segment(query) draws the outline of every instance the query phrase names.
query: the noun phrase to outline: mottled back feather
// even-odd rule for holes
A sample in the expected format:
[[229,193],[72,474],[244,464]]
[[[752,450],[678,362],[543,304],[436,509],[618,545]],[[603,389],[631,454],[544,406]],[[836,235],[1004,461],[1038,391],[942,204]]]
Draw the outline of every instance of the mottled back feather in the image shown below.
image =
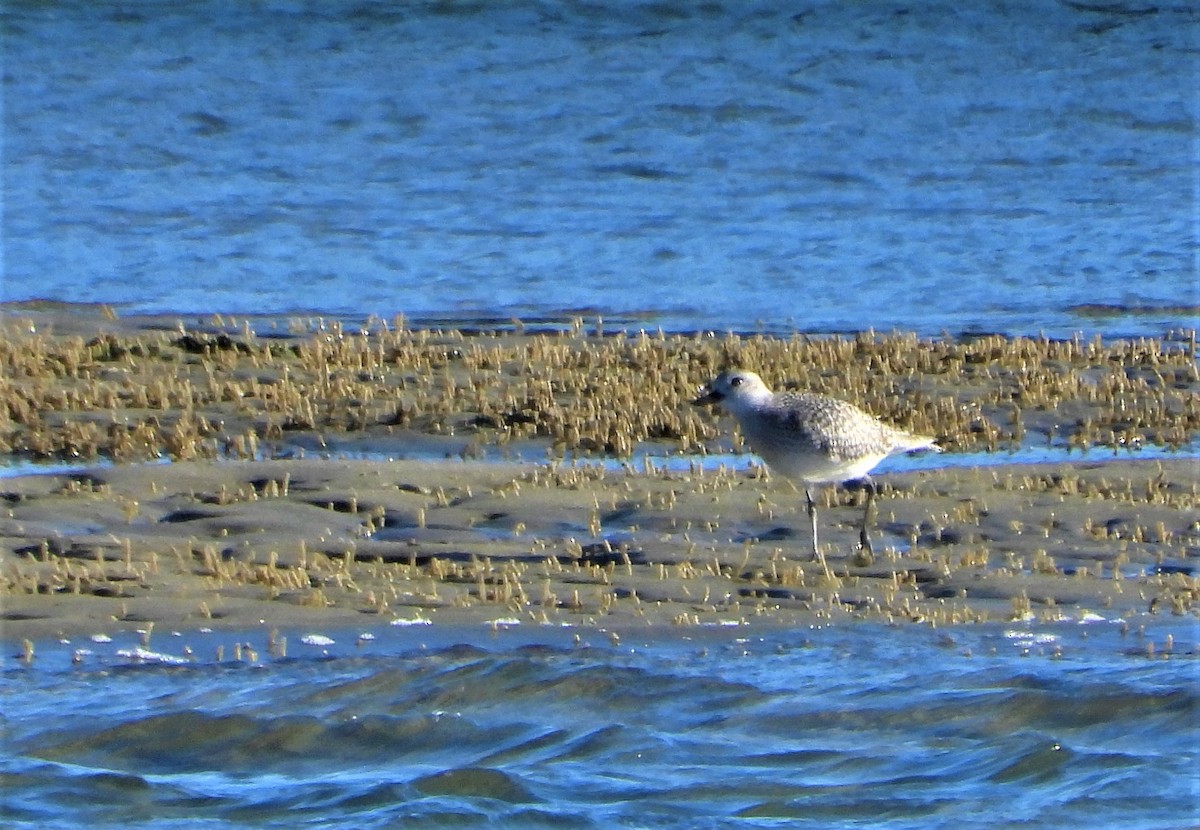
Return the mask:
[[865,475],[886,456],[894,452],[928,448],[938,450],[932,437],[913,435],[885,424],[854,405],[822,394],[807,392],[772,393],[755,373],[737,370],[723,373],[710,384],[701,400],[720,404],[736,417],[749,446],[762,457],[769,467],[790,478],[808,483],[841,481]]

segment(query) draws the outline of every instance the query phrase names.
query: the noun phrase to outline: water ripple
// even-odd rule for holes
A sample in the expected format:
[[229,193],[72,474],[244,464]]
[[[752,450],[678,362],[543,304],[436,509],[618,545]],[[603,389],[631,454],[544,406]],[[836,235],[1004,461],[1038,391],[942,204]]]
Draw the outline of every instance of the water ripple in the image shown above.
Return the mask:
[[[446,826],[775,826],[783,822],[829,827],[884,823],[899,827],[983,827],[1012,821],[1037,826],[1092,826],[1096,803],[1124,826],[1165,826],[1196,806],[1188,785],[1197,757],[1195,652],[1180,647],[1173,659],[1149,660],[1114,627],[1044,626],[1027,632],[1056,648],[1015,648],[1011,630],[996,626],[940,632],[862,624],[835,629],[769,633],[749,639],[719,630],[651,638],[623,632],[621,648],[571,645],[569,632],[517,632],[464,646],[436,629],[382,631],[364,647],[331,645],[327,655],[288,658],[250,668],[220,664],[104,666],[100,669],[52,668],[52,648],[39,648],[39,666],[0,672],[9,742],[3,762],[7,817],[16,826],[146,826],[204,818],[212,826]],[[1196,621],[1181,620],[1139,637],[1172,635],[1178,644],[1200,642]]]

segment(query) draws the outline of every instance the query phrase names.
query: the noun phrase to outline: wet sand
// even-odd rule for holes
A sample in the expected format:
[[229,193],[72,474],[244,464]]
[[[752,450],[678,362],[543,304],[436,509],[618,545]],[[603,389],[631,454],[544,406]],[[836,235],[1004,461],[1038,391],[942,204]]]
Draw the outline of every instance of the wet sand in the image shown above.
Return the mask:
[[[701,452],[729,441],[729,423],[686,406],[686,397],[722,357],[761,366],[804,351],[809,385],[859,402],[910,429],[934,432],[950,451],[1037,441],[1136,443],[1164,435],[1193,442],[1197,415],[1194,346],[996,341],[979,351],[897,335],[869,341],[597,337],[584,332],[487,334],[291,332],[271,340],[243,325],[243,335],[171,331],[162,323],[26,310],[6,316],[4,386],[12,405],[0,428],[11,458],[78,459],[74,471],[0,479],[0,637],[11,640],[146,629],[339,627],[402,622],[599,626],[798,625],[853,619],[944,625],[994,620],[1196,615],[1200,546],[1200,465],[1190,456],[1145,462],[1095,449],[1058,464],[946,469],[882,476],[871,558],[857,550],[862,491],[827,489],[819,533],[832,576],[812,560],[802,493],[755,470],[665,469],[628,456],[649,441],[677,452]],[[273,453],[333,445],[394,453],[439,451],[443,461],[270,458]],[[496,460],[517,445],[540,461]],[[88,457],[119,462],[87,468]]]
[[784,482],[766,482],[752,472],[615,470],[593,465],[338,461],[188,462],[165,465],[124,465],[84,472],[18,477],[2,481],[3,631],[6,640],[145,629],[340,627],[407,621],[595,625],[801,624],[857,618],[942,625],[983,621],[1196,614],[1198,584],[1193,567],[1200,548],[1197,464],[1183,460],[939,470],[888,477],[883,483],[870,563],[857,551],[858,492],[830,490],[821,518],[822,545],[834,574],[827,577],[811,557],[801,496]]

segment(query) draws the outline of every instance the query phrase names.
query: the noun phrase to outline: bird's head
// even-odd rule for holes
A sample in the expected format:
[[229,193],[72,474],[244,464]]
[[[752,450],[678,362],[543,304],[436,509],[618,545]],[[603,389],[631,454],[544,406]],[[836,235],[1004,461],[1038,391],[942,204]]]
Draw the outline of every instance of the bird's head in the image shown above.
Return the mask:
[[699,406],[721,403],[736,408],[740,404],[748,404],[765,397],[769,397],[771,393],[759,376],[755,373],[747,370],[736,369],[723,372],[701,388],[699,396],[692,403]]

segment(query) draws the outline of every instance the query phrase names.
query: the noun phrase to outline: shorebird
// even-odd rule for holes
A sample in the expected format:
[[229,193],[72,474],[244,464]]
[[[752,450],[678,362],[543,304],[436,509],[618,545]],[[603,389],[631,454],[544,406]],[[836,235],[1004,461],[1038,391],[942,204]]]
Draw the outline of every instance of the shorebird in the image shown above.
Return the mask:
[[828,575],[829,569],[818,547],[816,508],[810,489],[813,485],[837,484],[856,479],[862,480],[868,492],[860,535],[861,548],[869,559],[872,550],[867,533],[875,490],[868,473],[891,453],[926,449],[940,451],[933,437],[914,435],[888,425],[850,403],[818,393],[786,391],[774,394],[756,373],[742,369],[725,371],[702,388],[695,405],[718,404],[735,417],[747,442],[771,470],[804,488],[811,527],[813,552]]

